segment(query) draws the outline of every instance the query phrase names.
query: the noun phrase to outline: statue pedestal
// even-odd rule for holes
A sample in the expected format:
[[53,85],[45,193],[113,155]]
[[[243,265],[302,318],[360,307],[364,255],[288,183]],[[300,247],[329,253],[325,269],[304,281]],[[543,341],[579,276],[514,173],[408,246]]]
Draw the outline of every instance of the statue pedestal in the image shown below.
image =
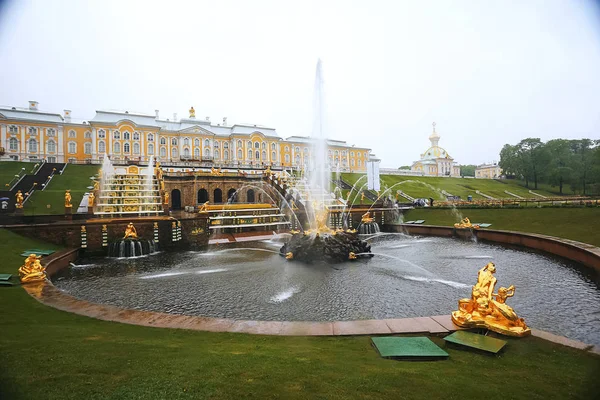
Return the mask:
[[23,208],[15,208],[15,215],[19,216],[23,216],[24,214]]
[[169,205],[167,204],[163,204],[163,209],[164,215],[169,216],[170,214]]
[[93,206],[88,206],[88,214],[93,215],[94,213],[94,211]]
[[65,218],[69,220],[72,220],[72,207],[66,207],[65,205]]

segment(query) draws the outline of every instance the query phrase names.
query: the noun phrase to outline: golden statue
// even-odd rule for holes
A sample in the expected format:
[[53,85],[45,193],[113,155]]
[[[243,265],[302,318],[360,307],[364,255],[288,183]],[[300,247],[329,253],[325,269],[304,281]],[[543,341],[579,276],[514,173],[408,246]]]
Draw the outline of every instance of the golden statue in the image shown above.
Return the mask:
[[263,172],[265,175],[269,175],[273,173],[272,172],[270,168],[270,164]]
[[285,258],[288,260],[292,260],[294,256],[292,252],[289,252],[285,254]]
[[24,264],[18,270],[21,283],[37,282],[44,281],[46,277],[45,267],[41,266],[40,259],[36,254],[30,254],[25,260]]
[[165,192],[164,195],[164,204],[167,204],[168,206],[169,202],[169,193]]
[[215,176],[220,176],[224,174],[221,172],[221,168],[216,169],[218,168],[211,167],[211,170],[210,175]]
[[64,204],[66,208],[71,208],[72,206],[71,202],[72,196],[71,198],[70,190],[66,190],[65,195],[65,200]]
[[82,225],[81,228],[81,233],[86,233],[86,229],[85,225]]
[[22,190],[18,190],[15,196],[16,198],[16,208],[21,209],[23,208],[23,205],[24,197],[21,191]]
[[350,252],[349,255],[348,259],[351,260],[357,259],[357,255],[353,252]]
[[366,213],[362,215],[361,220],[362,223],[365,224],[372,223],[374,218],[370,217],[370,213],[368,210]]
[[131,238],[132,239],[136,239],[138,238],[136,229],[135,228],[132,222],[131,222],[127,225],[123,239]]
[[523,318],[519,318],[512,308],[505,304],[507,298],[514,296],[515,288],[512,284],[509,288],[501,287],[498,291],[498,293],[494,293],[494,288],[497,281],[494,275],[496,269],[494,263],[489,263],[479,270],[477,283],[472,288],[472,297],[459,300],[458,305],[458,310],[453,312],[451,316],[453,322],[459,326],[469,328],[486,328],[495,332],[511,336],[518,336],[520,337],[529,335],[532,331],[527,326]]
[[95,196],[93,192],[90,192],[88,196],[88,207],[93,207],[95,198]]
[[192,106],[189,111],[189,118],[195,118],[195,111],[193,106]]
[[363,202],[365,198],[365,193],[363,192],[365,191],[361,192],[360,204],[362,205],[362,201]]
[[103,224],[102,227],[102,232],[107,232],[107,225]]
[[346,232],[349,233],[356,233],[357,231],[356,229],[350,228],[352,229],[347,229]]
[[316,228],[317,234],[319,233],[331,233],[333,232],[327,225],[328,210],[326,208],[322,208],[324,209],[315,212],[315,216],[317,224],[317,230]]
[[462,219],[460,223],[455,223],[454,226],[456,228],[460,228],[464,229],[467,228],[474,229],[478,229],[481,227],[480,226],[476,224],[472,224],[469,219],[469,218],[466,217]]
[[164,180],[160,180],[159,183],[159,189],[163,191],[165,190],[165,187]]
[[99,190],[99,182],[97,181],[95,181],[93,186],[93,190]]
[[208,212],[208,209],[209,201],[207,201],[199,207],[199,212]]

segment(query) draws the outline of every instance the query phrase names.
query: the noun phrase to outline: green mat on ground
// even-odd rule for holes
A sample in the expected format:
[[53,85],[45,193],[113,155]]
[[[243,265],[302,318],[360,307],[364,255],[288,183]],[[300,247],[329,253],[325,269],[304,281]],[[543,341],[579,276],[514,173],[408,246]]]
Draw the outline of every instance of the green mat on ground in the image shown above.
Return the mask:
[[480,350],[493,353],[497,353],[505,346],[507,342],[503,340],[470,332],[464,331],[457,331],[452,334],[444,338],[445,341],[468,347],[474,348]]
[[14,284],[12,282],[8,281],[0,281],[0,286],[13,286]]
[[9,281],[12,275],[10,274],[0,274],[0,281]]
[[493,224],[487,223],[471,223],[474,225],[479,225],[479,227],[486,228],[492,225]]
[[449,357],[447,353],[426,337],[373,337],[371,340],[381,356],[385,358],[442,358]]

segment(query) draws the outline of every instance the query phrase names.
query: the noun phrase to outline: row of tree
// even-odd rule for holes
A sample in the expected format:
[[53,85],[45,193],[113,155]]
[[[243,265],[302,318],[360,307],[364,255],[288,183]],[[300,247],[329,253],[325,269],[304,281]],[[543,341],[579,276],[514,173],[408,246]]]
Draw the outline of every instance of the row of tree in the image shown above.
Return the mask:
[[600,194],[600,140],[593,140],[587,139],[573,140],[557,139],[543,142],[538,138],[527,138],[514,145],[507,144],[501,149],[499,165],[506,176],[524,180],[527,188],[533,183],[533,188],[537,189],[539,183],[545,183],[558,188],[560,193],[567,187],[574,193],[588,194]]

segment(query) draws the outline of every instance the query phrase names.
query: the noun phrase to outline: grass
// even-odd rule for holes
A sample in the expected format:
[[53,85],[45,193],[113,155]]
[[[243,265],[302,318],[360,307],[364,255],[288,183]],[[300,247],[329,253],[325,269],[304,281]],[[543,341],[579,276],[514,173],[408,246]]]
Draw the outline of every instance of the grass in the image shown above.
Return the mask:
[[[600,246],[600,219],[600,208],[548,208],[507,209],[458,209],[459,213],[469,218],[472,222],[491,223],[490,229],[511,230],[516,231],[537,233],[566,238]],[[434,225],[450,226],[459,221],[460,216],[451,209],[422,208],[407,211],[403,220],[416,220],[421,219],[425,220],[425,224]]]
[[88,191],[87,187],[92,185],[89,178],[98,172],[100,166],[94,165],[74,165],[68,164],[62,175],[56,175],[44,191],[36,191],[25,204],[24,210],[25,214],[64,214],[64,196],[67,189],[71,190],[73,209],[75,213],[84,195]]
[[[493,397],[535,399],[593,398],[599,391],[600,358],[591,354],[547,342],[537,338],[507,339],[509,343],[498,357],[446,347],[450,356],[448,360],[428,362],[395,361],[380,358],[366,337],[319,338],[315,337],[278,337],[151,328],[106,322],[59,311],[41,304],[26,294],[21,287],[0,288],[2,311],[0,318],[0,399],[230,399],[234,398],[261,399],[351,399],[433,399],[442,398],[455,399]],[[26,248],[51,246],[0,229],[0,250],[3,255],[0,272],[14,273],[23,260],[18,254]],[[437,345],[444,346],[443,340],[433,337]]]
[[6,161],[4,162],[0,162],[0,182],[2,190],[8,190],[5,184],[9,184],[21,170],[24,167],[26,173],[30,173],[35,164],[36,163],[22,162],[10,162]]
[[[398,189],[415,198],[433,198],[437,200],[444,199],[445,201],[445,196],[440,192],[442,190],[466,200],[469,195],[476,199],[486,199],[475,191],[479,191],[487,195],[497,198],[515,198],[504,192],[505,190],[522,197],[529,198],[536,197],[528,192],[528,189],[520,185],[517,181],[511,180],[501,180],[458,178],[428,177],[391,175],[381,175],[380,177],[382,190],[393,187],[390,193],[395,194]],[[354,184],[365,174],[352,173],[343,173],[342,177],[347,183]],[[548,196],[556,195],[544,190],[538,190],[537,193]],[[366,179],[362,179],[359,183],[359,187],[366,183]]]

